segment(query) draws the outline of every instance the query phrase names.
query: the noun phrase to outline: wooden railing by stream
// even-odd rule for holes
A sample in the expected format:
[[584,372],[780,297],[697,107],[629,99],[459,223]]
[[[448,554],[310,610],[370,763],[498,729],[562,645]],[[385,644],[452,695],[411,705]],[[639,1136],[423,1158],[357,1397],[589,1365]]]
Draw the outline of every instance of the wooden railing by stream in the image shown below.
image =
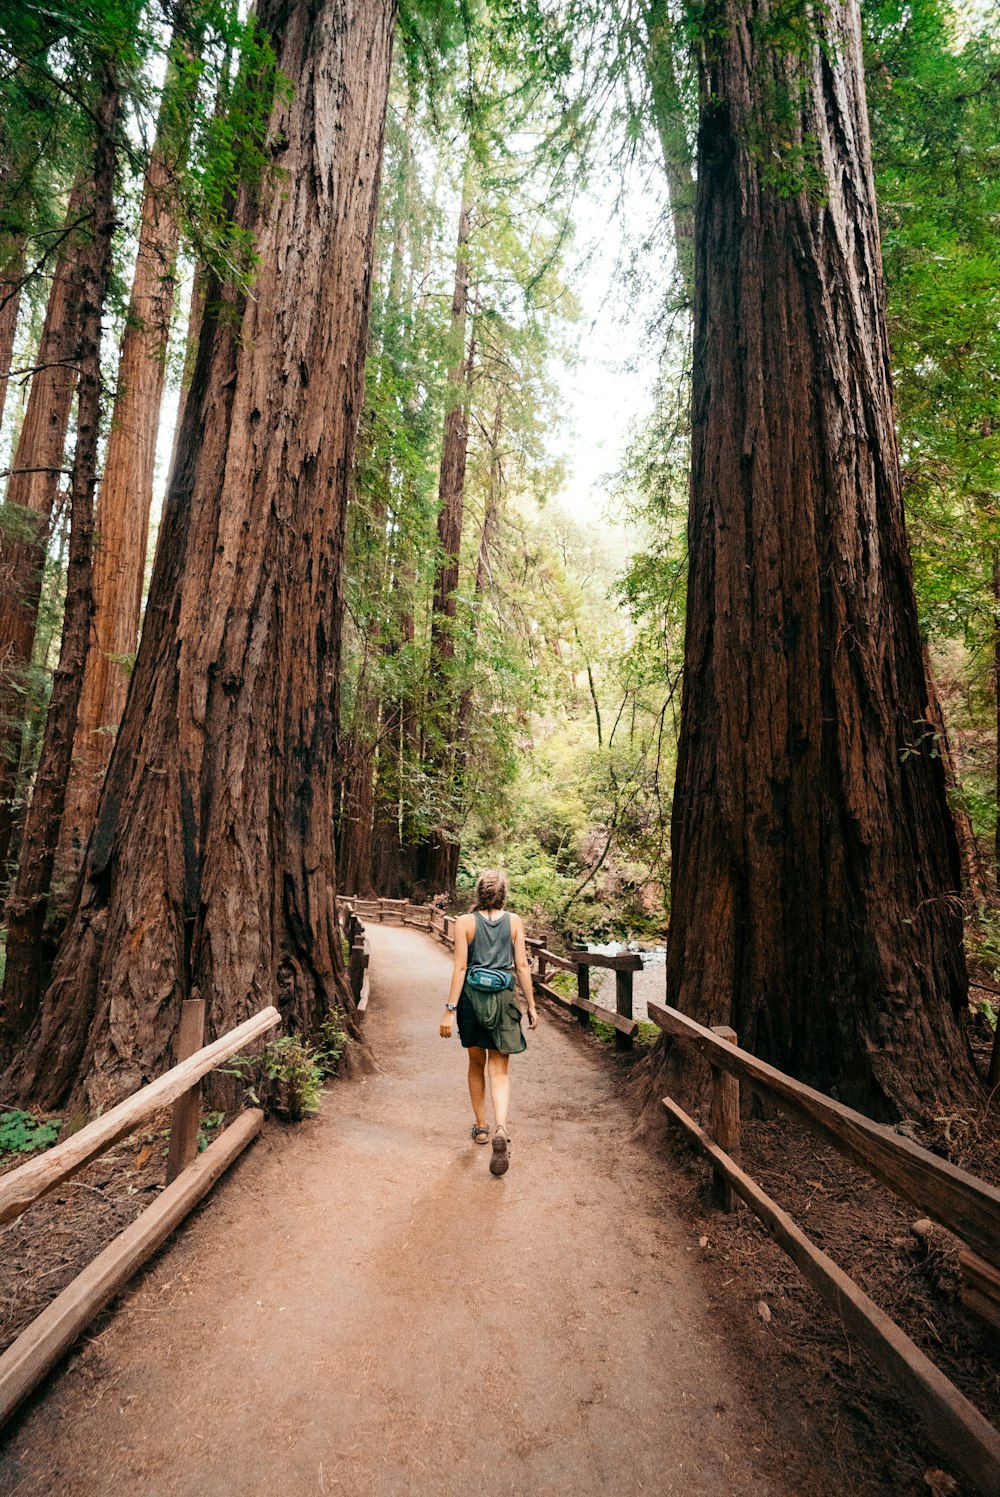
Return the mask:
[[101,1252],[18,1336],[0,1358],[0,1428],[87,1326],[149,1258],[261,1130],[264,1113],[259,1109],[244,1110],[199,1156],[197,1152],[201,1082],[206,1075],[281,1023],[277,1009],[269,1006],[209,1045],[203,1045],[204,1001],[193,997],[183,1005],[178,1041],[179,1061],[167,1072],[43,1154],[0,1177],[0,1226],[11,1221],[172,1103],[166,1186],[151,1205]]
[[[984,1497],[1000,1495],[1000,1434],[944,1374],[829,1256],[820,1250],[773,1199],[740,1168],[740,1083],[746,1084],[779,1109],[790,1113],[853,1161],[962,1241],[963,1304],[1000,1332],[1000,1190],[935,1155],[912,1140],[786,1075],[738,1047],[735,1031],[724,1025],[710,1030],[670,1007],[648,1002],[649,1018],[673,1039],[705,1058],[712,1070],[709,1128],[705,1130],[671,1098],[662,1098],[664,1113],[712,1163],[712,1200],[720,1210],[732,1211],[735,1196],[743,1200],[891,1382],[895,1393],[909,1401],[947,1464]],[[629,1047],[638,1028],[632,1014],[632,978],[642,959],[628,952],[614,957],[574,949],[560,956],[539,939],[527,938],[534,962],[532,977],[535,992],[588,1025],[595,1014],[614,1026],[617,1046]],[[414,905],[405,900],[351,899],[353,917],[396,922],[427,931],[453,947],[455,918],[432,905]],[[589,997],[589,969],[610,968],[616,972],[616,1009],[612,1011],[594,1003]],[[551,968],[576,974],[577,994],[567,998],[545,981]]]

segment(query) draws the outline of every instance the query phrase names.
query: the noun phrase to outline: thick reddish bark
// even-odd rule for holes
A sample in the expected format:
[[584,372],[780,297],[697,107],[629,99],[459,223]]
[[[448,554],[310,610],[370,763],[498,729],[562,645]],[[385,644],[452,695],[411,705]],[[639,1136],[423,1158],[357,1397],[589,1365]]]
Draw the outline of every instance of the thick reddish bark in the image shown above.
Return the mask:
[[189,75],[170,68],[165,86],[157,135],[146,176],[137,255],[128,317],[120,350],[117,389],[98,503],[98,536],[93,569],[93,621],[56,866],[54,900],[66,912],[96,813],[99,793],[128,691],[128,667],[138,640],[158,432],[174,294],[179,228],[173,186],[184,149]]
[[668,1001],[707,1023],[730,1023],[753,1052],[881,1117],[918,1116],[969,1096],[975,1083],[961,1019],[966,999],[959,858],[941,760],[935,752],[903,517],[856,0],[810,10],[814,35],[800,55],[773,45],[765,0],[718,0],[704,17],[699,141],[689,578],[684,697],[673,820],[672,902],[667,975]]
[[252,295],[209,296],[196,369],[164,512],[139,655],[76,898],[38,1025],[7,1083],[48,1103],[82,1087],[90,1104],[108,1103],[170,1064],[181,1003],[195,986],[208,1002],[208,1032],[216,1035],[271,1001],[278,1004],[289,1029],[310,1032],[333,1002],[349,1004],[336,917],[333,824],[335,691],[338,671],[344,530],[349,477],[362,396],[374,226],[395,9],[392,0],[263,0],[257,18],[273,39],[279,69],[296,87],[275,100],[268,138],[282,141],[282,179],[262,207],[248,187],[240,193],[236,221],[256,238],[259,266]]
[[[57,261],[29,395],[5,497],[5,524],[0,530],[0,871],[6,863],[13,825],[22,732],[23,682],[34,644],[46,544],[63,471],[66,438],[76,381],[74,357],[78,341],[78,312],[74,288],[74,263],[79,251],[78,235],[69,233]],[[82,184],[72,193],[67,215],[67,229],[80,224],[85,214]]]
[[78,343],[74,359],[78,374],[78,418],[70,494],[70,539],[62,638],[58,664],[54,675],[40,757],[24,833],[16,882],[6,906],[7,936],[2,1006],[2,1029],[5,1049],[20,1037],[36,1014],[48,967],[42,939],[90,635],[94,499],[101,417],[101,327],[111,269],[117,134],[121,91],[112,69],[102,67],[99,102],[93,113],[95,144],[92,180],[87,187],[88,242],[79,250],[74,267],[74,298],[78,311]]

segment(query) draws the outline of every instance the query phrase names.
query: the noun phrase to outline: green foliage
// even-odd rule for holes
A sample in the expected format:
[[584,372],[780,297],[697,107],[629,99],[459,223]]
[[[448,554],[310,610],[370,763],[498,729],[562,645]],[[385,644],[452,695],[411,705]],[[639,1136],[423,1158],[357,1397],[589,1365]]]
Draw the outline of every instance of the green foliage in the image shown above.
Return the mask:
[[267,1041],[258,1053],[236,1057],[221,1071],[244,1080],[248,1101],[285,1121],[296,1122],[319,1111],[322,1099],[322,1086],[326,1070],[322,1052],[307,1043],[298,1035],[288,1035]]
[[10,1154],[28,1154],[51,1147],[56,1142],[62,1125],[58,1119],[47,1120],[38,1118],[29,1112],[17,1109],[0,1112],[0,1156]]
[[316,1063],[324,1074],[328,1076],[336,1074],[339,1062],[346,1050],[349,1040],[342,1011],[335,1007],[330,1010],[320,1026],[318,1048],[316,1052]]
[[197,1140],[197,1149],[199,1153],[204,1151],[214,1141],[214,1137],[223,1126],[225,1121],[225,1114],[216,1110],[202,1117]]

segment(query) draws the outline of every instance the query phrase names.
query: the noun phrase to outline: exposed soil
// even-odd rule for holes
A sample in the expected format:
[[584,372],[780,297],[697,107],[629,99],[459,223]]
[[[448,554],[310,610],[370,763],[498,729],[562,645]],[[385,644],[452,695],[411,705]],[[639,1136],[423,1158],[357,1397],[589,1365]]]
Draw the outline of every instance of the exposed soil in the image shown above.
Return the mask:
[[[709,1218],[701,1206],[701,1171],[671,1144],[635,1138],[627,1071],[572,1023],[546,1013],[524,1056],[513,1059],[512,1167],[501,1181],[488,1174],[488,1151],[469,1142],[463,1055],[436,1034],[451,958],[433,939],[414,931],[374,927],[369,1032],[380,1073],[332,1085],[320,1117],[293,1130],[271,1126],[12,1427],[0,1463],[2,1497],[208,1497],[264,1492],[486,1497],[584,1497],[605,1493],[719,1497],[752,1492],[783,1497],[928,1493],[923,1473],[941,1462],[920,1445],[786,1261],[746,1218]],[[833,1181],[810,1161],[802,1179],[818,1180],[834,1202]],[[816,1230],[819,1190],[805,1221]]]

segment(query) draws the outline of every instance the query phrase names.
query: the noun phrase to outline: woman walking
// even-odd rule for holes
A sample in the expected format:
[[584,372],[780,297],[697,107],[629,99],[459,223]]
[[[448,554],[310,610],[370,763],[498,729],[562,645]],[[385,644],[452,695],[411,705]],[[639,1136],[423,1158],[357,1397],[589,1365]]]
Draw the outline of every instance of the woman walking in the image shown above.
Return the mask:
[[[489,1171],[499,1177],[509,1168],[510,1144],[507,1128],[509,1097],[508,1057],[527,1048],[520,1021],[526,1013],[529,1030],[536,1028],[537,1016],[522,919],[505,909],[509,883],[505,874],[493,870],[482,873],[477,881],[473,912],[458,918],[455,923],[454,964],[450,992],[440,1027],[441,1037],[450,1038],[452,1014],[456,1014],[461,1043],[468,1053],[468,1086],[475,1118],[470,1137],[481,1145],[491,1141],[486,1116],[486,1074],[488,1069],[495,1125]],[[522,1009],[514,993],[515,973],[525,1002]]]

